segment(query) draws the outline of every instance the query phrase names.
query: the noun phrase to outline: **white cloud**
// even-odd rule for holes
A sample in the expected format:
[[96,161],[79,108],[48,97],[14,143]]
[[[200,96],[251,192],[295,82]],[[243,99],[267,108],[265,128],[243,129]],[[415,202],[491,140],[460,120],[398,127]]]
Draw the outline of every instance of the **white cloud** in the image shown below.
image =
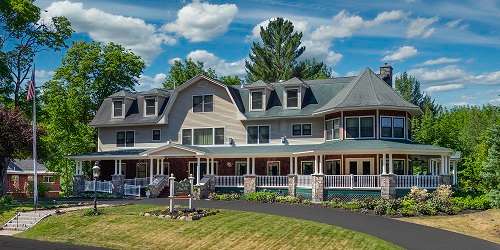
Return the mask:
[[190,52],[187,56],[187,58],[190,58],[195,61],[199,61],[204,63],[204,68],[211,68],[215,70],[218,75],[233,75],[242,76],[246,73],[245,70],[245,60],[241,59],[233,62],[228,62],[205,50],[197,50]]
[[382,24],[386,22],[394,21],[402,19],[406,17],[407,15],[406,13],[400,10],[393,10],[391,11],[387,11],[379,13],[374,19],[370,21],[366,21],[365,24],[368,27]]
[[[292,22],[294,27],[294,31],[299,32],[305,33],[308,32],[309,25],[307,21],[303,20],[293,19],[289,18],[285,18],[283,19],[288,20]],[[252,39],[256,39],[260,38],[260,29],[261,27],[266,28],[271,20],[275,20],[277,18],[275,17],[273,18],[267,19],[254,26],[252,30],[250,38]]]
[[457,20],[452,20],[446,23],[445,25],[449,28],[451,29],[456,28],[461,30],[465,30],[468,26],[468,24],[464,24],[463,21],[463,19],[455,19]]
[[55,72],[54,71],[46,70],[35,70],[35,81],[36,81],[38,86],[39,86],[45,82],[51,79],[53,76]]
[[418,68],[409,70],[408,73],[415,76],[418,80],[426,82],[446,81],[444,82],[454,81],[466,78],[469,75],[465,71],[455,65],[450,65],[440,68],[436,69],[422,68]]
[[445,84],[443,85],[439,85],[427,87],[424,91],[429,93],[436,92],[441,92],[453,90],[460,89],[464,87],[464,84]]
[[217,36],[226,32],[229,25],[232,21],[239,10],[235,4],[222,4],[220,5],[203,2],[194,1],[180,9],[177,14],[177,18],[174,22],[166,24],[162,27],[162,30],[175,33],[180,36],[182,36],[193,42],[207,41]]
[[431,18],[416,18],[415,20],[411,21],[407,29],[407,33],[406,33],[408,38],[418,37],[425,38],[429,37],[435,30],[435,28],[429,27],[433,24],[438,21],[438,17],[433,17]]
[[494,71],[496,72],[491,72],[483,74],[473,76],[469,77],[469,80],[475,83],[482,84],[489,84],[491,85],[496,84],[500,84],[500,71]]
[[168,61],[169,64],[172,65],[177,61],[181,61],[182,59],[178,57],[174,57],[176,58],[173,58],[169,60]]
[[162,73],[158,73],[157,75],[151,76],[145,75],[141,75],[139,79],[139,85],[137,88],[138,91],[149,90],[155,88],[160,88],[162,87],[162,83],[164,82],[166,78],[166,74]]
[[414,56],[418,53],[418,51],[415,47],[411,46],[403,46],[394,51],[393,52],[388,54],[382,58],[382,61],[401,61]]
[[490,104],[495,105],[500,105],[500,97],[496,98],[495,98],[488,101]]
[[441,57],[439,58],[428,60],[420,64],[417,65],[420,66],[427,66],[444,64],[448,64],[460,62],[462,60],[459,58],[455,58]]
[[176,43],[175,39],[158,31],[154,25],[146,23],[144,20],[137,18],[111,14],[95,8],[84,9],[82,2],[59,1],[51,3],[46,9],[46,12],[42,12],[42,20],[49,20],[49,18],[56,16],[66,16],[71,22],[72,27],[76,32],[87,33],[93,40],[101,42],[112,42],[120,44],[136,53],[149,63],[158,55],[162,52],[161,45],[166,44],[170,45]]

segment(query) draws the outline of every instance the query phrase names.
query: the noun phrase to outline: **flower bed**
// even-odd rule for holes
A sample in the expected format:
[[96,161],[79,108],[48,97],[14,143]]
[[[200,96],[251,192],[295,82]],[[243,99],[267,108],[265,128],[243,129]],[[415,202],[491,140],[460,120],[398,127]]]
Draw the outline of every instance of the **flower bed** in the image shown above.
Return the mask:
[[140,215],[147,217],[151,216],[165,219],[169,219],[187,221],[199,220],[201,218],[217,214],[219,212],[218,210],[200,209],[187,209],[189,208],[181,209],[176,209],[171,213],[168,207],[163,210],[154,210],[145,212]]

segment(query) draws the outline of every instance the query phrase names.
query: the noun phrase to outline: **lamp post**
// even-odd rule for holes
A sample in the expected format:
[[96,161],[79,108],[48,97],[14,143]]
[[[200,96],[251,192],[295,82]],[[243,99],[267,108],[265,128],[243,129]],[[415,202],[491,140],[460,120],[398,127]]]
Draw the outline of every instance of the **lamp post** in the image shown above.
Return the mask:
[[94,181],[94,213],[97,214],[97,193],[96,188],[97,178],[99,177],[100,173],[99,161],[96,161],[94,167],[93,166],[92,170]]

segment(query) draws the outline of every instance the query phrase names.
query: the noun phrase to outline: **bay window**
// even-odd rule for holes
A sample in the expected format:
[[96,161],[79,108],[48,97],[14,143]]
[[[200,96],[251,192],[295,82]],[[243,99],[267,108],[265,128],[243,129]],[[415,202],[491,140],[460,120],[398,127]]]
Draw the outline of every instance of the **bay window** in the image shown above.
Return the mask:
[[348,117],[345,119],[346,129],[346,138],[373,138],[374,136],[374,117],[368,116],[363,116],[361,117]]
[[269,143],[270,139],[270,127],[266,125],[258,125],[254,126],[248,126],[247,129],[247,143],[250,144],[262,144]]
[[380,136],[384,138],[396,138],[401,139],[405,137],[405,118],[403,117],[396,117],[384,116],[380,118],[381,120],[381,134]]
[[326,140],[339,139],[340,137],[340,118],[336,118],[334,119],[325,121],[326,139]]

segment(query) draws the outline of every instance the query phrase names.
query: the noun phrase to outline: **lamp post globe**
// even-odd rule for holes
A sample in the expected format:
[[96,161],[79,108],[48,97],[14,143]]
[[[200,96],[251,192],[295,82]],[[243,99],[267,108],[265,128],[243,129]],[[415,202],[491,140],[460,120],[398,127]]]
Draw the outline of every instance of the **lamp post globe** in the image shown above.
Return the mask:
[[100,174],[100,172],[99,161],[96,161],[93,168],[92,167],[92,172],[94,180],[94,214],[98,215],[97,214],[97,192],[96,188],[97,180]]

